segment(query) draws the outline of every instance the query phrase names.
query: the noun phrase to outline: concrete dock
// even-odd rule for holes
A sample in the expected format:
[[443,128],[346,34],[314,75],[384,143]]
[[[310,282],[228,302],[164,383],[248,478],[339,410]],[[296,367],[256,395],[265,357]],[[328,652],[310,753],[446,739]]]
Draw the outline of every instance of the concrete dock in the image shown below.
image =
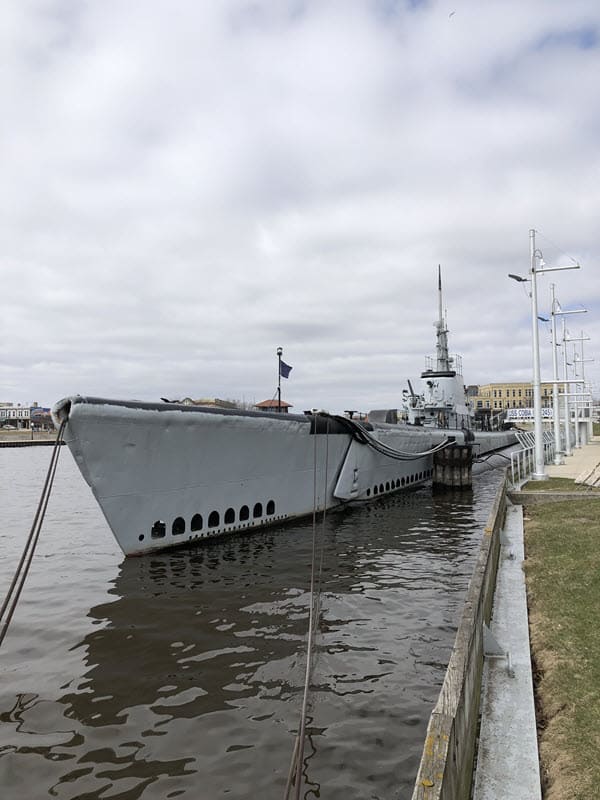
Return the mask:
[[53,445],[56,440],[56,431],[44,431],[18,430],[11,431],[5,430],[0,430],[0,447],[13,447],[44,446]]
[[505,797],[514,800],[541,800],[541,790],[528,625],[527,602],[524,571],[523,506],[508,505],[494,598],[493,615],[490,628],[493,639],[488,643],[484,667],[480,712],[481,723],[474,796],[474,800],[498,800]]
[[590,473],[594,468],[600,464],[600,436],[595,436],[584,446],[573,450],[572,455],[564,457],[564,464],[560,465],[546,465],[546,471],[549,477],[559,477],[570,478],[576,480],[582,475],[586,473]]
[[[540,800],[541,789],[529,637],[526,589],[523,568],[524,555],[523,506],[509,504],[500,555],[491,626],[492,637],[486,649],[492,653],[485,660],[481,702],[481,726],[473,800],[497,800],[504,797],[513,800]],[[600,466],[600,437],[594,437],[587,445],[573,450],[572,455],[565,457],[563,465],[545,465],[548,477],[562,477],[577,480]],[[540,481],[540,491],[544,482]]]

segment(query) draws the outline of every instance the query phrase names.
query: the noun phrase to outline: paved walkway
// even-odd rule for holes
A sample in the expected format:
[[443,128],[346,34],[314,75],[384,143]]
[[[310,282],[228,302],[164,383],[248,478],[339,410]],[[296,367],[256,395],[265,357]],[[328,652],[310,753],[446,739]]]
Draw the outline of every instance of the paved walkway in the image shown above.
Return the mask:
[[480,711],[481,723],[473,800],[540,800],[541,794],[536,725],[528,628],[527,602],[523,566],[524,554],[523,531],[523,506],[508,505],[494,598],[493,615],[490,628],[496,642],[485,647],[489,653],[497,642],[501,653],[485,658]]
[[564,464],[560,465],[546,465],[546,471],[549,477],[560,477],[576,479],[585,472],[590,473],[594,468],[600,464],[600,436],[596,436],[591,439],[589,443],[579,448],[573,448],[571,456],[564,456]]

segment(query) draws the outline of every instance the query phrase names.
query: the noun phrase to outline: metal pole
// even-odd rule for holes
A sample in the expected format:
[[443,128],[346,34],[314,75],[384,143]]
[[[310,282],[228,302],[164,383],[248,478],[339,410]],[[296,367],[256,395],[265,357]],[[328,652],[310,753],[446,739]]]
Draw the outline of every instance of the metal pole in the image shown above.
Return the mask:
[[[584,445],[588,442],[585,436],[585,429],[580,424],[582,417],[581,410],[586,408],[586,401],[584,397],[585,389],[585,381],[583,365],[583,343],[581,358],[579,358],[576,350],[576,346],[573,347],[573,356],[574,378],[570,382],[576,384],[574,393],[569,391],[570,399],[572,399],[574,404],[574,415],[575,429],[576,447],[581,447],[581,437]],[[589,340],[589,337],[584,336],[582,331],[582,336],[574,338],[572,337],[565,338],[565,342],[581,342]],[[577,362],[582,363],[582,378],[578,376]],[[578,387],[581,383],[583,388],[581,392]],[[579,313],[577,312],[564,312],[567,313]]]
[[533,399],[534,421],[535,455],[535,469],[532,475],[532,480],[544,480],[548,478],[544,468],[544,451],[541,403],[540,361],[539,354],[538,310],[537,299],[536,262],[537,255],[535,244],[535,230],[530,228],[530,255],[532,326],[533,363]]
[[[589,426],[587,422],[587,410],[588,404],[586,398],[582,396],[582,418],[583,416],[582,432],[583,444],[587,445],[589,441]],[[585,392],[586,385],[585,382],[585,378],[584,339],[584,332],[581,330],[581,336],[582,340],[581,345],[581,359],[582,381],[582,392]]]
[[[581,447],[579,426],[579,399],[578,395],[579,387],[578,382],[575,386],[576,392],[574,398],[575,440],[575,448],[578,449]],[[578,357],[575,344],[573,344],[573,370],[574,378],[578,379],[577,368],[577,363]]]
[[568,456],[572,455],[570,429],[570,411],[569,404],[570,384],[567,383],[568,378],[567,365],[567,348],[566,325],[564,317],[563,318],[563,377],[565,381],[564,388],[564,403],[565,425],[565,455]]
[[281,413],[281,360],[283,349],[280,347],[277,348],[278,364],[278,413]]
[[[581,431],[581,435],[582,445],[588,445],[588,426],[586,422],[586,416],[587,402],[586,398],[582,394],[581,399],[581,416],[582,420]],[[584,355],[584,332],[581,330],[581,369],[582,387],[581,391],[585,394],[585,369],[584,362],[585,364]]]
[[[588,409],[586,412],[587,421],[586,426],[587,431],[586,444],[590,441],[593,435],[592,415],[591,405],[588,399],[583,399],[584,408]],[[586,392],[585,373],[585,368],[584,347],[583,343],[585,339],[583,330],[581,333],[581,355],[583,388],[583,392]]]
[[556,338],[556,311],[555,284],[551,284],[551,301],[552,343],[553,365],[553,377],[554,381],[553,388],[553,418],[555,447],[554,464],[559,465],[564,463],[564,459],[561,451],[560,424],[558,378],[558,361],[557,350],[558,344]]

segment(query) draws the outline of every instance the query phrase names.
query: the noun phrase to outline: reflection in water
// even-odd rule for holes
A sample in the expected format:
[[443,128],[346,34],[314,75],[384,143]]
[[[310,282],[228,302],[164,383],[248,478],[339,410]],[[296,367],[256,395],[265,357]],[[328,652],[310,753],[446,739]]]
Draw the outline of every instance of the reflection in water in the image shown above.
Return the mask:
[[[66,648],[38,655],[53,674],[62,658],[67,668],[54,692],[38,677],[39,691],[19,694],[19,676],[13,672],[0,697],[0,776],[2,784],[29,797],[89,798],[250,797],[280,798],[283,794],[300,707],[304,665],[312,527],[309,523],[211,542],[202,547],[122,561],[103,598],[88,611],[85,631]],[[329,515],[321,532],[325,546],[321,619],[305,755],[303,797],[410,797],[428,717],[442,681],[480,533],[498,479],[489,476],[477,484],[475,494],[433,495],[427,490],[386,498],[377,503]],[[85,583],[78,585],[79,601],[85,597]]]

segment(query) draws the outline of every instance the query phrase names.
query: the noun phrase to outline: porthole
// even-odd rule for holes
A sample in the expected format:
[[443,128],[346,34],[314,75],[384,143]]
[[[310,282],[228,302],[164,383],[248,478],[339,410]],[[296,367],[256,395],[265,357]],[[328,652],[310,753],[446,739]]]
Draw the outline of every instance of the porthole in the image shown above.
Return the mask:
[[212,511],[209,516],[208,521],[208,527],[214,528],[219,526],[220,522],[220,516],[218,511]]
[[143,541],[145,537],[145,535],[144,534],[140,534],[138,537],[139,541]]
[[374,495],[377,495],[378,493],[378,487],[376,486],[374,486],[373,491]]
[[390,491],[390,484],[388,480],[385,485],[386,491]]
[[239,519],[242,521],[248,520],[250,516],[249,506],[245,505],[241,507],[239,514]]
[[274,514],[275,512],[275,504],[273,500],[269,500],[266,507],[266,514],[270,516]]
[[228,508],[225,513],[224,518],[224,524],[233,524],[235,521],[235,513],[233,508]]
[[166,525],[163,521],[157,520],[153,525],[151,531],[151,538],[163,538],[166,534]]
[[369,497],[371,493],[371,492],[370,488],[367,488],[366,493],[367,497]]
[[198,531],[202,529],[203,525],[203,520],[201,515],[198,513],[192,517],[191,524],[191,531]]
[[253,512],[253,516],[254,518],[258,518],[262,516],[263,512],[262,505],[261,503],[256,503],[254,506]]
[[173,521],[172,528],[172,535],[180,535],[185,533],[185,521],[182,517],[178,517]]
[[381,484],[380,483],[379,488],[380,493],[383,493],[384,491],[384,486],[385,485]]
[[404,486],[405,484],[405,479],[403,476],[401,479],[401,485]]

